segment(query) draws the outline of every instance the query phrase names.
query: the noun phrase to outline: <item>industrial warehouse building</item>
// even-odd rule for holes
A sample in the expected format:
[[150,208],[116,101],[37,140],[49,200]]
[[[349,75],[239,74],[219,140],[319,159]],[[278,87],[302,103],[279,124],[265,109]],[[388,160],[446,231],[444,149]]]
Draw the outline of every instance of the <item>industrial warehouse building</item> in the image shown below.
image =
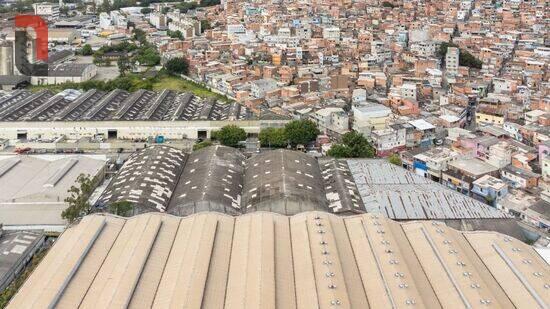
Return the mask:
[[113,179],[99,200],[100,207],[118,201],[131,201],[135,206],[135,214],[152,211],[168,212],[175,215],[184,216],[203,211],[215,211],[235,215],[256,211],[266,211],[289,215],[316,210],[325,211],[337,214],[378,213],[390,218],[402,220],[425,219],[451,220],[456,219],[509,219],[506,214],[494,208],[391,164],[384,160],[362,159],[337,160],[329,158],[317,159],[304,153],[282,149],[262,152],[247,159],[238,149],[222,146],[211,146],[188,154],[170,147],[160,145],[147,148],[134,153],[127,163]]
[[282,126],[288,121],[282,120],[262,120],[255,118],[251,111],[236,102],[225,103],[210,99],[203,99],[192,94],[166,90],[155,92],[142,89],[132,93],[118,89],[108,92],[93,89],[74,97],[61,94],[55,95],[47,89],[34,93],[24,90],[14,91],[0,99],[0,138],[24,141],[28,139],[53,139],[64,136],[70,139],[100,136],[105,139],[139,139],[160,136],[170,139],[187,139],[209,138],[212,131],[218,130],[225,125],[234,124],[244,129],[247,133],[256,134],[264,127]]
[[263,212],[258,212],[237,217],[210,212],[192,215],[184,218],[155,213],[140,215],[129,219],[106,215],[89,215],[63,234],[11,301],[7,308],[221,308],[234,309],[251,308],[399,308],[413,306],[419,308],[547,308],[550,304],[550,267],[533,248],[516,239],[495,232],[459,232],[439,223],[430,221],[399,223],[374,214],[366,214],[343,217],[321,212],[306,212],[291,217]]
[[69,196],[68,189],[74,185],[79,175],[83,174],[92,176],[102,180],[104,176],[106,157],[99,155],[36,155],[32,156],[0,156],[0,221],[5,229],[40,229],[48,231],[64,231],[67,222],[61,218],[61,212],[68,206],[63,200]]

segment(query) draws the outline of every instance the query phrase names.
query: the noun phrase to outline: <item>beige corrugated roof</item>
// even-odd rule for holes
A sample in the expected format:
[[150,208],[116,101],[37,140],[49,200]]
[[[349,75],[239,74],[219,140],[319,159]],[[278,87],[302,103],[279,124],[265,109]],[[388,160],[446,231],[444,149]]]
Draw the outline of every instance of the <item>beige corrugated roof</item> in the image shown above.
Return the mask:
[[9,304],[9,308],[239,308],[393,308],[411,306],[426,308],[467,308],[492,307],[544,308],[550,305],[550,267],[530,246],[504,235],[492,232],[459,232],[437,222],[411,222],[402,224],[371,214],[344,217],[318,212],[308,212],[289,217],[271,213],[259,212],[236,217],[215,213],[202,213],[182,218],[156,213],[144,214],[128,219],[105,215],[91,215],[66,231]]

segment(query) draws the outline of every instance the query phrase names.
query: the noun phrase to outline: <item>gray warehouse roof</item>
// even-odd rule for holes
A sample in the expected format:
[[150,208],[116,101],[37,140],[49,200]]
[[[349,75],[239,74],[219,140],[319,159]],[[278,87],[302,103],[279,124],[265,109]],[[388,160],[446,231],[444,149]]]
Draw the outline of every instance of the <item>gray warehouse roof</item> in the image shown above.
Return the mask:
[[42,156],[10,156],[0,157],[0,186],[1,190],[0,199],[0,204],[5,203],[63,203],[64,198],[68,196],[67,190],[74,184],[77,178],[81,173],[96,176],[104,167],[106,161],[87,156],[72,156],[60,155]]
[[319,167],[320,167],[327,199],[329,203],[328,207],[332,213],[361,213],[365,212],[365,208],[346,161],[345,160],[325,159],[319,159]]
[[320,170],[316,159],[304,153],[280,149],[266,152],[248,159],[243,189],[243,212],[260,211],[269,211],[289,215],[312,210],[328,210]]
[[185,162],[186,156],[182,151],[171,147],[158,145],[146,148],[134,153],[125,163],[120,171],[109,184],[107,188],[102,194],[98,201],[98,205],[105,205],[119,201],[127,201],[133,204],[135,213],[154,211],[164,212],[168,203],[171,198]]
[[[170,176],[151,178],[159,172],[143,159],[133,158],[129,165],[136,171],[123,169],[113,181],[99,202],[104,202],[125,199],[144,206],[137,212],[166,211],[171,214],[183,216],[204,211],[216,211],[233,215],[257,211],[270,211],[287,215],[313,210],[320,210],[343,215],[368,212],[381,213],[393,219],[480,219],[509,218],[506,214],[498,210],[382,160],[370,159],[337,160],[331,159],[317,159],[301,152],[280,149],[257,154],[246,160],[239,150],[222,146],[211,146],[192,153],[185,162],[178,151],[182,164],[177,171],[172,171]],[[155,193],[155,197],[150,197],[158,185],[167,191],[162,195]],[[124,193],[120,198],[115,191]],[[143,180],[144,174],[148,179]],[[133,197],[128,196],[132,192]]]
[[201,149],[192,153],[187,161],[183,172],[175,190],[175,194],[169,206],[168,213],[183,216],[203,211],[216,211],[229,214],[236,215],[240,213],[241,192],[243,180],[245,159],[244,155],[238,150],[233,148],[218,145]]
[[106,162],[105,156],[67,155],[26,155],[22,156],[0,156],[0,222],[6,226],[19,225],[40,225],[63,226],[67,223],[61,217],[61,212],[68,206],[63,200],[69,196],[67,190],[73,185],[80,174],[87,174],[94,176],[101,174]]
[[3,291],[24,268],[28,262],[43,243],[44,239],[44,232],[39,230],[33,231],[2,231],[0,226],[0,291]]
[[48,68],[48,76],[55,77],[81,77],[88,68],[96,66],[94,64],[78,63],[62,63],[60,64],[50,65]]
[[[106,93],[94,89],[86,92],[71,102],[52,102],[48,101],[54,94],[46,90],[32,94],[27,91],[15,91],[0,99],[0,121],[86,121],[115,120],[154,120],[173,121],[180,120],[184,121],[205,120],[244,120],[253,118],[253,115],[249,109],[235,102],[226,103],[212,99],[204,99],[189,93],[180,93],[170,90],[165,90],[158,92],[141,90],[131,93],[118,89]],[[62,69],[64,74],[73,70],[82,70],[74,65],[70,68],[60,65],[54,66],[58,71]]]
[[347,161],[352,174],[368,213],[380,213],[392,219],[455,219],[496,218],[508,218],[505,213],[445,187],[413,173],[382,160],[375,160],[362,159]]

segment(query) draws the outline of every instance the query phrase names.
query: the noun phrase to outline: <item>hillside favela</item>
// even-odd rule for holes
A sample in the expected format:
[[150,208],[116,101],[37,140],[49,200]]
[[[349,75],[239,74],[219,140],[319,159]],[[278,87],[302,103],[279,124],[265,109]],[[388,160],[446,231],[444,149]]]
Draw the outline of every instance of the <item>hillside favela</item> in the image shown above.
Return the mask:
[[543,0],[0,0],[0,308],[19,309],[127,308],[246,309],[306,309],[487,308],[550,309],[550,3]]

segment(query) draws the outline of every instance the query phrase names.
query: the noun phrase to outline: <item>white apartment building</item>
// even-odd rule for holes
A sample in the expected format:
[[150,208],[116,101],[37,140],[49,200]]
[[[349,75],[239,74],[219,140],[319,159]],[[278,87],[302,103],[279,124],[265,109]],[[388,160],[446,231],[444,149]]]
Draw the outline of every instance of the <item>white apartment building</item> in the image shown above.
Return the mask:
[[386,129],[372,131],[370,138],[372,142],[373,146],[376,150],[378,156],[384,156],[389,154],[406,146],[406,129],[403,127],[395,129],[391,127]]
[[242,24],[228,24],[227,27],[227,34],[229,35],[244,34],[246,31],[246,29],[244,25]]
[[149,21],[156,29],[163,30],[167,28],[167,23],[168,19],[166,15],[165,14],[157,13],[151,13],[149,16]]
[[112,24],[112,22],[111,18],[108,13],[102,12],[99,16],[99,27],[103,29],[106,29],[111,28]]
[[459,49],[455,47],[448,47],[445,60],[446,68],[448,73],[454,75],[458,74],[459,60]]
[[401,86],[401,95],[403,98],[407,98],[415,100],[417,99],[417,89],[415,84],[410,83],[406,83]]
[[371,42],[371,55],[379,62],[381,62],[388,59],[391,59],[391,52],[386,48],[385,47],[383,42],[381,41],[375,41]]
[[311,27],[307,24],[299,28],[295,28],[295,36],[300,39],[304,40],[309,39],[312,37],[312,32]]
[[340,39],[340,28],[338,27],[331,26],[323,28],[323,38],[326,39],[330,40],[339,41]]
[[319,110],[312,114],[311,116],[318,126],[321,132],[330,133],[344,134],[349,131],[349,117],[347,113],[341,108],[333,107],[328,107]]
[[125,15],[124,15],[119,11],[111,11],[110,13],[110,17],[113,25],[117,27],[123,28],[127,28],[127,19]]
[[264,79],[256,80],[252,82],[251,83],[251,95],[257,98],[264,98],[267,92],[277,89],[277,83],[274,79],[268,78]]
[[41,2],[43,3],[35,3],[33,4],[34,14],[39,16],[46,17],[49,19],[56,19],[58,18],[60,13],[59,10],[59,5],[51,3],[45,2]]
[[193,37],[200,35],[201,31],[200,23],[199,21],[187,18],[183,18],[178,20],[174,20],[168,24],[168,30],[173,31],[180,31],[185,39]]
[[432,41],[423,41],[412,44],[410,49],[411,51],[419,56],[424,57],[430,57],[435,55],[437,49],[437,45],[436,42]]
[[354,117],[353,129],[365,135],[369,134],[373,130],[378,130],[386,128],[386,124],[391,114],[392,114],[391,109],[381,104],[369,103],[358,106],[353,106],[352,110]]

